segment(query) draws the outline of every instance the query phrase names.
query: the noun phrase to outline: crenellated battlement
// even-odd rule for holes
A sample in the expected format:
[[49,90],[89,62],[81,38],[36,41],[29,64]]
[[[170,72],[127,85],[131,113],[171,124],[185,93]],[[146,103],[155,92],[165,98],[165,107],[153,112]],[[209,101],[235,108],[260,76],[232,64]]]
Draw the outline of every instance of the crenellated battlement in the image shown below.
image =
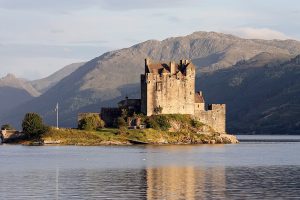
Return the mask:
[[177,63],[173,61],[166,63],[154,62],[149,59],[145,59],[145,73],[141,75],[141,111],[148,116],[159,114],[189,114],[194,116],[198,120],[210,126],[215,130],[219,132],[225,132],[225,126],[226,104],[208,104],[206,108],[203,95],[201,91],[195,93],[195,84],[196,68],[191,61],[185,59],[181,60]]
[[[145,73],[141,77],[141,92],[142,112],[149,116],[155,114],[170,114],[174,113],[189,114],[194,115],[195,83],[195,67],[192,63],[187,60],[181,60],[178,64],[173,61],[166,63],[161,63],[153,62],[149,59],[145,59]],[[160,113],[156,111],[158,107],[162,108]]]
[[195,86],[196,68],[192,62],[186,59],[181,60],[177,63],[173,61],[168,62],[168,63],[154,62],[149,59],[145,59],[145,73],[141,75],[141,99],[129,99],[127,96],[125,100],[119,102],[117,108],[102,108],[101,113],[101,118],[105,121],[108,126],[113,126],[117,119],[122,113],[124,109],[133,115],[135,113],[142,113],[148,116],[164,114],[179,114],[190,115],[195,119],[211,127],[215,132],[226,133],[226,104],[209,104],[206,106],[204,97],[202,91],[195,92]]

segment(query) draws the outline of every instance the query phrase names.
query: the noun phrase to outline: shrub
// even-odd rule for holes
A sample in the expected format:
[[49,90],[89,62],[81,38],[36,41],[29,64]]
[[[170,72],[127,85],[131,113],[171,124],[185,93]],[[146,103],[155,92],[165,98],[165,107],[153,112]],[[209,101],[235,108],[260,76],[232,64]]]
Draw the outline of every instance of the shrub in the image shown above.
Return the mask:
[[150,117],[146,119],[146,124],[147,128],[152,128],[156,130],[159,130],[160,128],[159,124],[157,122],[153,117]]
[[154,109],[154,113],[157,114],[161,114],[163,109],[161,106],[156,107]]
[[9,124],[5,124],[1,126],[1,130],[14,130],[14,128]]
[[199,128],[203,126],[203,123],[197,120],[193,119],[191,121],[191,125],[195,128]]
[[117,120],[117,127],[119,128],[123,128],[127,127],[127,124],[124,118],[122,117],[118,117]]
[[22,123],[22,128],[27,137],[31,138],[40,137],[41,135],[49,130],[49,127],[45,125],[44,124],[42,118],[36,113],[26,113]]
[[103,120],[101,120],[100,116],[97,114],[89,114],[83,117],[83,118],[79,120],[78,125],[78,129],[83,130],[91,131],[98,130],[102,128],[104,128],[105,124]]
[[150,117],[146,120],[147,126],[147,127],[152,128],[157,130],[159,129],[164,131],[168,130],[171,126],[169,121],[167,117],[168,116],[160,115],[155,115]]

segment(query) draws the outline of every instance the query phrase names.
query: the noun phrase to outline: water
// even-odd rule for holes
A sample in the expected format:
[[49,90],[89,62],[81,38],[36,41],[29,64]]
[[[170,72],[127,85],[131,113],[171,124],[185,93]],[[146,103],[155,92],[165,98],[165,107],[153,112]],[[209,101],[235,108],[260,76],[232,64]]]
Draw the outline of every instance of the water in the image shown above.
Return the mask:
[[300,136],[241,136],[243,143],[235,145],[199,145],[141,146],[113,146],[91,147],[65,146],[50,146],[32,147],[17,145],[0,145],[0,199],[106,199],[218,199],[300,199],[300,141]]

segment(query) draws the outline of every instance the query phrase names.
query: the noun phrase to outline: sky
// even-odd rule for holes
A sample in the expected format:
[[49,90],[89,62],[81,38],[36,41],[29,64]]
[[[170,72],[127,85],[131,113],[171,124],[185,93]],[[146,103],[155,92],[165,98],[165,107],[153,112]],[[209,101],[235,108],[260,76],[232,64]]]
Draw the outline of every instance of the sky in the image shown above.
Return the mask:
[[19,77],[33,80],[48,76],[66,65],[76,62],[87,61],[108,51],[131,46],[137,43],[152,39],[162,40],[169,37],[188,35],[196,31],[213,31],[233,34],[245,38],[276,39],[293,39],[300,40],[300,0],[295,0],[0,0],[0,78],[8,73],[12,73]]

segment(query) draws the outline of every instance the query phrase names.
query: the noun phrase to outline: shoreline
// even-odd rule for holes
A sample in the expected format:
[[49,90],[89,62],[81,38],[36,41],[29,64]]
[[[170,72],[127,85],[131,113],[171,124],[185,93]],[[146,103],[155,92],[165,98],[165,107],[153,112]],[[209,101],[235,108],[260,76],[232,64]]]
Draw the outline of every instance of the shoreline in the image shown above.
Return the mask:
[[121,146],[144,145],[178,145],[221,144],[235,144],[239,143],[236,136],[223,133],[209,132],[173,132],[150,129],[129,129],[123,130],[110,128],[108,129],[104,129],[97,131],[85,131],[74,129],[58,129],[60,130],[52,129],[46,133],[38,140],[27,140],[25,139],[8,143],[9,144],[19,144],[33,146],[38,146],[42,145],[49,146]]

